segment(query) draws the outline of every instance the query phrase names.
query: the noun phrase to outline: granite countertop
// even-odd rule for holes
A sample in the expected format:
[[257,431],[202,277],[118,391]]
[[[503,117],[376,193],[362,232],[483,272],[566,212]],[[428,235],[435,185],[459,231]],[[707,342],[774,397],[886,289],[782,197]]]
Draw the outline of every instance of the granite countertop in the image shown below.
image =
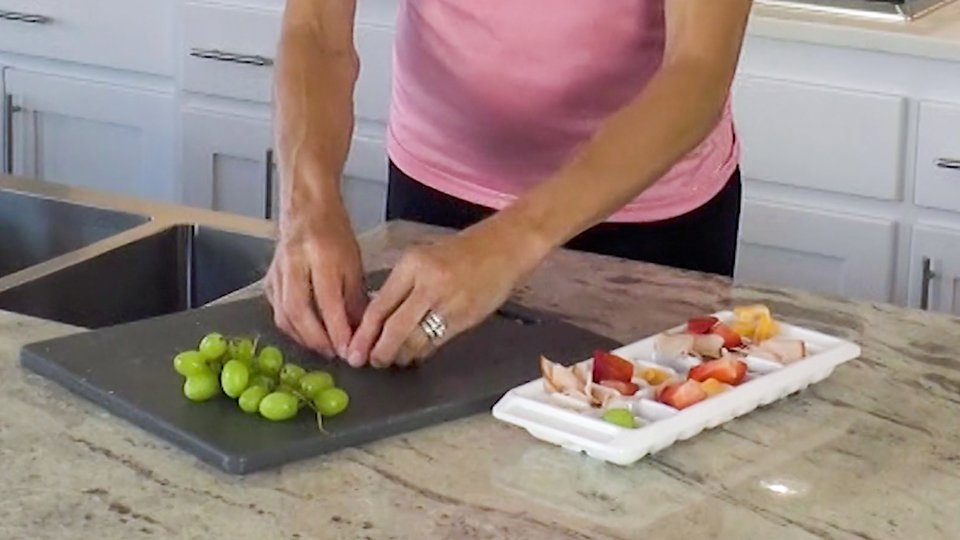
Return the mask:
[[[949,317],[774,289],[731,288],[727,281],[642,264],[563,252],[554,255],[518,294],[527,304],[560,313],[577,323],[625,342],[669,327],[692,314],[749,301],[768,302],[784,319],[858,341],[863,347],[863,358],[844,365],[823,383],[622,469],[536,441],[519,429],[480,415],[246,477],[229,477],[19,367],[17,356],[20,344],[76,331],[70,327],[0,312],[0,540],[186,538],[275,539],[502,538],[549,539],[565,538],[908,539],[955,538],[960,525],[960,454],[960,321]],[[364,255],[371,269],[391,262],[401,247],[425,238],[425,228],[404,224],[381,228],[363,238]]]
[[877,21],[849,16],[826,14],[758,4],[754,6],[748,32],[750,36],[860,49],[949,61],[960,61],[960,1],[955,1],[911,22],[893,22]]

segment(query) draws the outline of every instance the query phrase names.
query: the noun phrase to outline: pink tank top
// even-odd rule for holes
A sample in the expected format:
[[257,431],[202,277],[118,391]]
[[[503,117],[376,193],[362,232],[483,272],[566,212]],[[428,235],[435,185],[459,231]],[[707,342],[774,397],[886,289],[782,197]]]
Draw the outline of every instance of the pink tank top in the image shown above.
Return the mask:
[[[388,129],[388,154],[401,170],[430,187],[476,204],[500,209],[534,185],[555,173],[608,117],[637,96],[661,64],[665,34],[663,0],[402,0],[395,44],[391,111]],[[708,201],[721,190],[737,166],[739,153],[728,102],[721,120],[710,135],[654,185],[611,217],[608,221],[639,222],[662,220],[687,213]]]

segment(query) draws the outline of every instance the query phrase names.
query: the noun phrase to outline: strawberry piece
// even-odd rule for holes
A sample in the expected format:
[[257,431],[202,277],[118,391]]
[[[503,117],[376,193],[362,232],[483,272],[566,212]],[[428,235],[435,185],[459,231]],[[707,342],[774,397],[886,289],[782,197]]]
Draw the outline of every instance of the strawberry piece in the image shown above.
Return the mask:
[[630,361],[605,351],[597,351],[594,353],[593,374],[593,381],[599,383],[603,381],[612,381],[631,382],[634,371],[634,365]]
[[689,379],[696,381],[703,382],[712,378],[719,382],[732,385],[740,384],[746,376],[747,368],[747,363],[734,358],[727,357],[716,360],[709,361],[692,368],[689,373]]
[[598,384],[615,390],[624,396],[634,396],[639,390],[639,385],[632,382],[625,382],[617,380],[604,380],[598,383]]
[[719,322],[718,318],[711,316],[705,317],[697,317],[689,319],[687,323],[687,332],[694,334],[708,334]]
[[710,333],[721,336],[724,340],[724,348],[731,349],[739,347],[743,344],[741,336],[729,326],[723,323],[717,323],[712,329]]
[[699,382],[692,380],[688,380],[681,383],[672,383],[665,386],[658,395],[658,399],[660,402],[675,408],[681,410],[701,401],[707,399],[708,395]]

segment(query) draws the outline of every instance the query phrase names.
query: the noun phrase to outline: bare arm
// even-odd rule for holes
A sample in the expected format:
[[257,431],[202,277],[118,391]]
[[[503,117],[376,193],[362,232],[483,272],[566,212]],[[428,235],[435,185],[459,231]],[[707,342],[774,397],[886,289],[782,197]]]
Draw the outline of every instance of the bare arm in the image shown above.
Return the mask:
[[611,117],[568,165],[508,208],[478,227],[529,232],[527,247],[535,246],[536,257],[526,259],[531,268],[550,250],[563,244],[579,233],[602,221],[648,188],[680,159],[699,144],[715,126],[721,114],[737,64],[752,0],[666,0],[667,30],[665,56],[660,70],[636,99]]
[[281,179],[281,210],[277,248],[265,282],[265,292],[273,307],[276,326],[302,344],[326,355],[344,354],[352,335],[352,325],[360,318],[365,302],[360,254],[341,195],[341,178],[353,131],[353,92],[359,69],[353,38],[356,0],[288,0],[283,20],[276,75],[275,116],[275,136]]
[[342,213],[340,190],[341,175],[349,148],[353,125],[353,92],[359,69],[359,63],[353,41],[353,32],[356,0],[289,0],[285,11],[277,64],[275,102],[275,134],[282,179],[281,205],[284,209],[281,219],[281,227],[305,214],[315,215],[317,211]]

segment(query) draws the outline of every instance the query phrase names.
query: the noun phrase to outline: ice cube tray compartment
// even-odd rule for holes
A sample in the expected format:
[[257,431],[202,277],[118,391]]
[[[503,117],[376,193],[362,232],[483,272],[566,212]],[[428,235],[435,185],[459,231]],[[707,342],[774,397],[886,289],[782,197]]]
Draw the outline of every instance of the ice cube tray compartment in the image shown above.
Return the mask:
[[[860,355],[860,347],[855,343],[809,329],[781,322],[778,337],[804,340],[808,355],[804,359],[785,366],[767,366],[768,372],[753,371],[749,379],[737,387],[693,405],[681,411],[649,399],[640,399],[630,409],[647,423],[637,429],[627,429],[603,421],[599,414],[584,414],[553,403],[544,389],[542,379],[537,379],[508,391],[493,408],[493,416],[502,421],[522,427],[534,437],[570,449],[583,452],[595,458],[622,465],[629,465],[649,454],[657,452],[681,440],[692,438],[704,430],[713,428],[799,391],[828,377],[837,366]],[[641,365],[663,369],[663,364],[652,362],[656,334],[611,352]],[[713,314],[722,321],[729,322],[734,318],[731,310]],[[682,331],[684,326],[678,326],[666,332]]]

